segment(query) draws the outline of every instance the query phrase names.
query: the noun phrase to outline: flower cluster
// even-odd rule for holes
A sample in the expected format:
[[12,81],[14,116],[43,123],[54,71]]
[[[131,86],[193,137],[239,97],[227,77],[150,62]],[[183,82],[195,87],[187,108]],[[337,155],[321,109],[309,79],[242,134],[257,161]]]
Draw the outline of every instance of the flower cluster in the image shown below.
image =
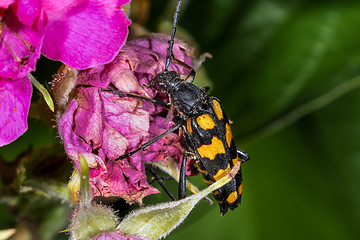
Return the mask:
[[0,119],[0,146],[10,143],[27,130],[27,117],[32,91],[32,87],[27,77],[30,72],[35,70],[36,63],[41,54],[53,60],[59,60],[74,68],[83,69],[110,62],[118,52],[126,40],[128,31],[127,27],[130,23],[121,7],[130,0],[69,0],[65,1],[45,0],[34,1],[18,0],[9,0],[0,2],[0,109],[2,113]]
[[[155,105],[149,101],[133,97],[126,97],[103,90],[111,89],[127,93],[137,94],[149,98],[158,98],[166,101],[166,97],[148,87],[150,80],[163,70],[167,51],[169,36],[158,34],[130,41],[122,49],[113,62],[78,72],[72,91],[68,91],[70,98],[66,110],[58,119],[59,132],[63,140],[67,154],[79,167],[79,156],[84,156],[90,166],[90,182],[92,190],[94,196],[120,196],[129,203],[136,202],[141,203],[144,196],[159,192],[148,184],[145,173],[144,162],[151,161],[167,161],[169,156],[179,162],[183,152],[177,133],[171,133],[160,139],[144,150],[120,161],[116,159],[122,155],[136,149],[143,144],[173,126],[173,122],[166,120],[168,110],[162,106]],[[176,41],[173,51],[176,58],[191,65],[191,60],[187,46],[181,42]],[[179,75],[189,73],[188,69],[173,64],[170,69],[177,71]],[[59,83],[64,83],[57,79],[54,83],[55,93]]]

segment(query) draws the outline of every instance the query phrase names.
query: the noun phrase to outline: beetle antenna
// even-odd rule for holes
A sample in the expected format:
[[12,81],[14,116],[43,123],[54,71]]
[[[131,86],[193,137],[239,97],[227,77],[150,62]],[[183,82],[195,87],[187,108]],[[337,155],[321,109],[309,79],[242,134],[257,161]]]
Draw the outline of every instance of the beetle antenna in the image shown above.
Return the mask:
[[176,31],[176,27],[180,10],[180,5],[181,7],[182,0],[178,0],[178,1],[175,13],[174,14],[174,18],[172,30],[171,38],[169,42],[169,49],[167,59],[166,57],[165,70],[167,71],[171,61],[172,55],[172,50],[174,43],[174,39]]

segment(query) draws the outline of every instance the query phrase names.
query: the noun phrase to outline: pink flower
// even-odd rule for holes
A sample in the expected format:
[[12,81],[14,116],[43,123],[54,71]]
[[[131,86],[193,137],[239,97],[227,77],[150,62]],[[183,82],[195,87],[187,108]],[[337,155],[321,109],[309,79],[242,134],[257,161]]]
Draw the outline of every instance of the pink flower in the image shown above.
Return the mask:
[[[165,120],[168,110],[163,107],[155,105],[148,101],[130,97],[123,97],[112,93],[101,91],[108,88],[119,90],[126,93],[134,93],[148,97],[166,100],[166,96],[160,94],[149,88],[143,86],[163,70],[168,46],[168,37],[164,35],[152,35],[146,38],[129,41],[112,63],[82,71],[77,76],[75,87],[69,95],[74,97],[69,101],[67,108],[58,121],[59,132],[63,140],[67,154],[78,165],[80,154],[86,158],[90,169],[90,182],[94,196],[119,196],[131,203],[136,202],[141,203],[143,197],[158,192],[147,183],[145,172],[144,162],[151,161],[167,161],[169,156],[178,161],[182,156],[183,151],[180,145],[178,133],[170,133],[147,148],[125,159],[115,161],[118,157],[135,149],[152,138],[167,130],[174,124],[170,121],[166,123]],[[180,42],[176,42],[174,49],[174,54],[176,58],[191,65],[191,60],[188,54],[186,46]],[[188,74],[189,70],[172,64],[170,70],[175,70],[180,74]]]
[[[7,123],[0,128],[0,146],[10,143],[27,130],[27,116],[32,89],[27,79],[27,75],[34,70],[38,58],[43,54],[53,60],[59,60],[74,68],[82,69],[109,62],[114,58],[124,43],[128,34],[127,26],[131,23],[120,8],[130,0],[68,0],[64,1],[46,0],[9,0],[0,2],[0,87],[1,101],[0,110],[6,111],[1,115],[0,123]],[[17,87],[20,83],[24,84],[21,90],[9,91]]]

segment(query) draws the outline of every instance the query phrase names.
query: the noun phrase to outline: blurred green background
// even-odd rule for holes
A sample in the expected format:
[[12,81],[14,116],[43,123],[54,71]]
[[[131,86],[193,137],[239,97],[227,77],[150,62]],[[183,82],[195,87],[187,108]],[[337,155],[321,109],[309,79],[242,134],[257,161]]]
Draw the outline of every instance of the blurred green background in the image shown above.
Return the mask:
[[[214,56],[203,64],[208,78],[200,70],[197,84],[203,85],[202,79],[211,79],[211,94],[219,98],[229,117],[233,122],[232,129],[237,146],[245,150],[252,158],[242,167],[244,182],[242,205],[221,218],[217,204],[211,206],[206,202],[201,202],[178,229],[169,235],[167,239],[236,239],[253,240],[278,239],[360,239],[360,44],[360,1],[354,0],[343,1],[267,0],[222,0],[194,1],[184,0],[180,18],[178,33],[195,44],[199,53],[208,52]],[[149,14],[134,15],[134,21],[145,25],[151,31],[155,32],[167,29],[172,19],[176,1],[154,0],[150,2],[137,0],[144,6],[151,4],[144,11]],[[1,149],[0,154],[8,159],[14,159],[14,152],[27,149],[29,143],[36,147],[46,143],[56,142],[56,132],[43,128],[44,123],[31,119],[29,132],[13,144]],[[55,232],[66,228],[67,210],[60,200],[53,205],[62,207],[63,211],[56,208],[47,219],[64,219],[64,227],[51,225],[49,220],[42,228],[52,226],[53,234],[48,234],[46,239],[58,239],[68,237]],[[19,219],[13,217],[8,209],[1,205],[0,228],[14,227]],[[190,180],[202,187],[206,187],[199,177]],[[51,73],[43,76],[43,82],[47,82]],[[148,201],[159,197],[153,196]]]

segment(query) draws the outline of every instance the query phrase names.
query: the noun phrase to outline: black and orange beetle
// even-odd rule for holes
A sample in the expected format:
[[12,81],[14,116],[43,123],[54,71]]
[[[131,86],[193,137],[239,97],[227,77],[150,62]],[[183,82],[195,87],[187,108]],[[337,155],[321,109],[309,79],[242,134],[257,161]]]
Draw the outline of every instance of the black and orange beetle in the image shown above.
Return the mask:
[[[207,88],[201,88],[193,84],[195,73],[194,69],[184,63],[177,60],[172,57],[172,50],[176,30],[176,26],[181,4],[181,0],[179,0],[174,17],[171,39],[169,42],[168,56],[166,60],[165,69],[156,76],[151,82],[150,87],[167,94],[170,100],[174,113],[173,121],[176,125],[170,129],[144,144],[139,148],[120,157],[117,160],[126,158],[147,147],[168,133],[180,130],[179,133],[182,137],[182,146],[185,150],[180,170],[179,189],[179,198],[186,198],[185,173],[185,169],[187,158],[190,157],[196,159],[199,172],[202,174],[204,180],[207,184],[211,184],[217,181],[231,171],[232,167],[239,161],[244,162],[249,159],[248,155],[240,149],[236,148],[232,134],[229,121],[218,99],[207,94]],[[220,212],[223,216],[227,211],[229,207],[232,210],[236,208],[241,201],[242,187],[242,175],[240,170],[232,181],[212,193],[220,208]],[[189,76],[184,80],[174,71],[168,71],[171,60],[191,70]],[[106,89],[105,91],[111,92],[122,96],[135,97],[169,108],[166,103],[156,100],[133,94],[129,94],[113,90]]]

